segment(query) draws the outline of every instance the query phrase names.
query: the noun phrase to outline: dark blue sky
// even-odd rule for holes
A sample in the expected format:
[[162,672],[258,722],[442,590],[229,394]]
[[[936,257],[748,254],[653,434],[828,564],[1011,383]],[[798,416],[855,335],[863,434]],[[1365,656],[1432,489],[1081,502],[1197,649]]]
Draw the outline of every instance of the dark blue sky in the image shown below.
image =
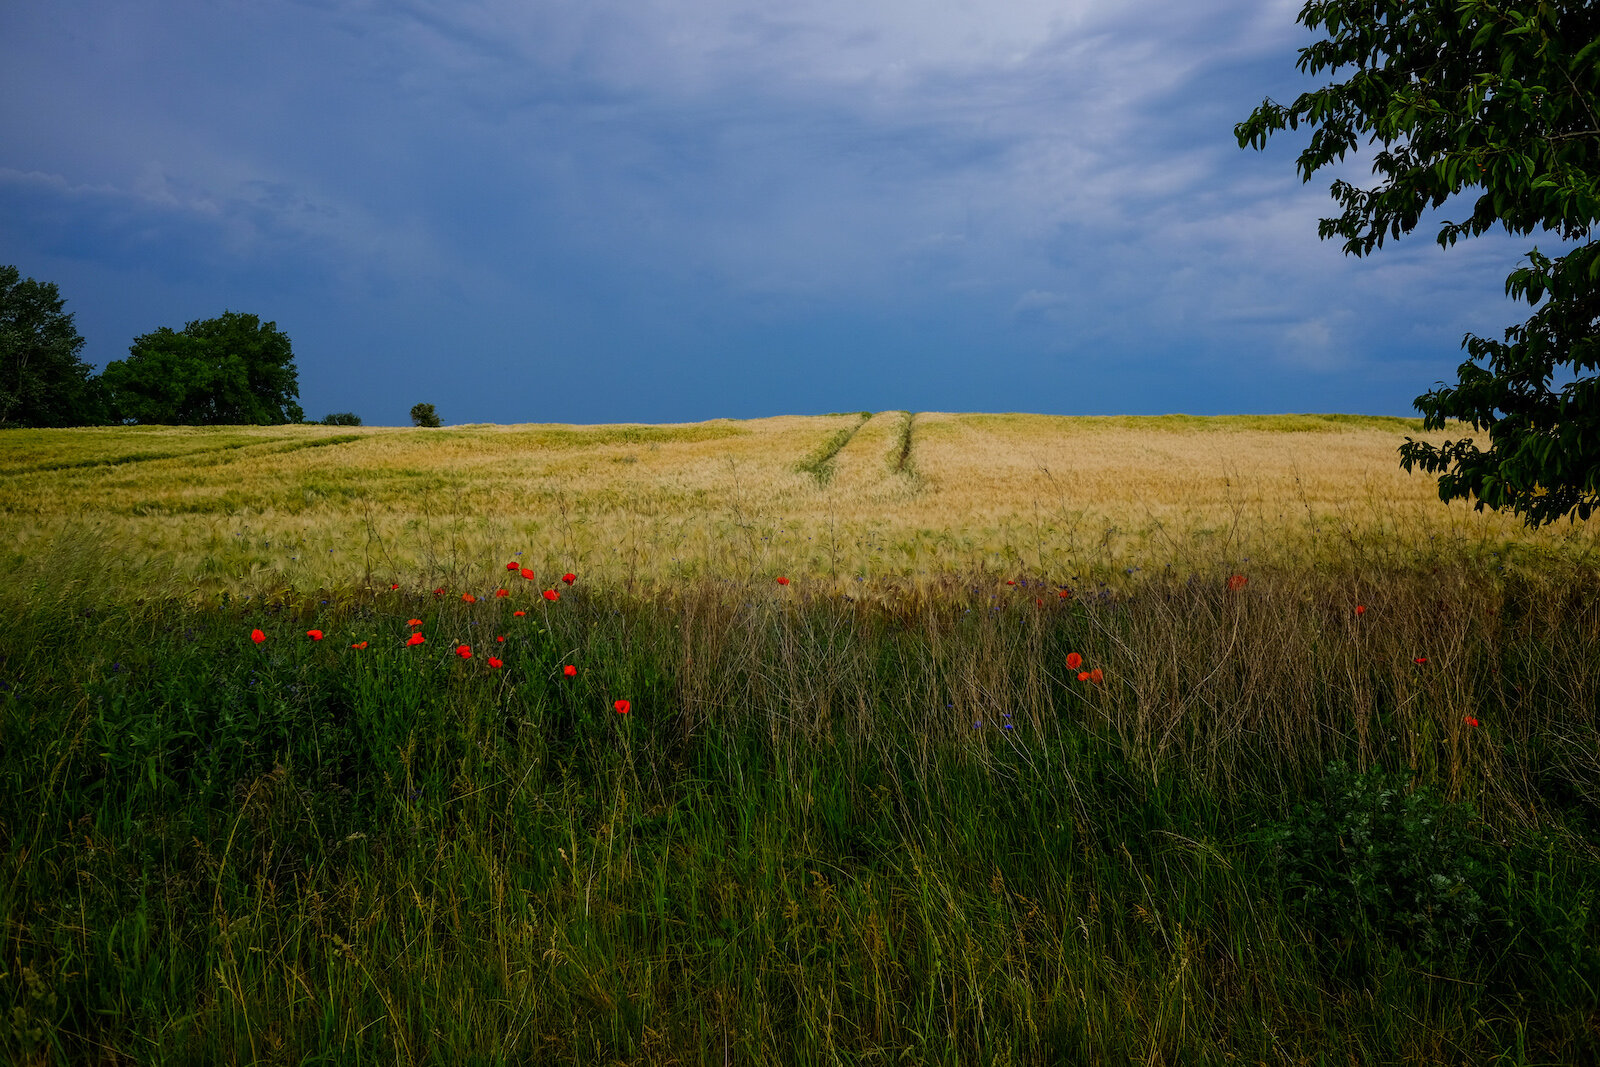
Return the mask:
[[[1232,130],[1266,95],[1285,103],[1315,83],[1295,70],[1296,51],[1313,40],[1284,0],[1013,0],[1003,5],[942,0],[162,0],[55,0],[0,7],[0,260],[60,288],[95,365],[124,356],[135,335],[235,310],[272,320],[293,339],[306,414],[353,410],[371,424],[403,424],[413,402],[433,402],[446,422],[662,422],[868,409],[1125,414],[1319,411],[1410,415],[1412,397],[1455,374],[1464,332],[1496,336],[1529,313],[1503,296],[1503,279],[1529,247],[1562,248],[1554,238],[1489,234],[1441,251],[1431,223],[1469,211],[1453,202],[1367,260],[1316,239],[1317,218],[1335,213],[1328,170],[1302,185],[1293,165],[1307,132],[1276,136],[1264,152],[1238,149]],[[1339,174],[1370,185],[1369,164],[1351,159]]]

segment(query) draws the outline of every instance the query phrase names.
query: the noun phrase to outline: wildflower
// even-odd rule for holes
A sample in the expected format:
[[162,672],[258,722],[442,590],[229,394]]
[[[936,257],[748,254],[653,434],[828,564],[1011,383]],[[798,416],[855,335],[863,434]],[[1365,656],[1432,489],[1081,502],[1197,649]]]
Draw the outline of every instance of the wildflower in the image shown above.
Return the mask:
[[434,590],[434,595],[438,597],[442,597],[445,593],[445,589],[443,587],[439,587]]
[[1427,657],[1423,656],[1414,658],[1414,663],[1418,665],[1424,665],[1428,662]]
[[577,670],[576,666],[570,664],[563,667],[563,672],[566,677],[575,677]]
[[1244,575],[1238,574],[1234,574],[1227,579],[1226,583],[1226,587],[1229,592],[1235,592],[1244,587],[1248,580]]
[[411,634],[406,643],[407,647],[423,644],[425,640],[424,636],[420,633],[415,632]]
[[559,593],[553,590],[545,590],[542,595],[545,599],[553,602],[559,599]]
[[574,582],[576,577],[575,574],[569,572],[562,576],[562,581],[570,586]]
[[1007,722],[1002,725],[1002,728],[1008,730],[1013,729],[1013,723]]
[[625,699],[619,699],[614,702],[614,708],[617,714],[629,714],[631,706],[630,702]]
[[1081,682],[1085,682],[1089,680],[1090,676],[1089,672],[1080,671],[1076,679]]
[[506,563],[506,569],[509,571],[516,571],[520,569],[520,564],[514,560]]
[[1478,727],[1480,724],[1478,719],[1473,716],[1469,715],[1464,717],[1463,722],[1470,727]]
[[1061,600],[1069,599],[1072,595],[1071,590],[1066,589],[1062,589],[1058,595]]
[[366,640],[358,643],[353,643],[350,647],[353,649],[363,649],[367,648],[369,643]]
[[523,568],[520,572],[521,576],[526,580],[533,580],[535,576],[533,571],[528,568]]
[[265,641],[266,637],[263,631],[258,628],[251,631],[251,638],[253,642],[259,644]]
[[526,616],[526,612],[523,610],[518,610],[512,614],[516,617]]
[[1009,586],[1013,586],[1017,583],[1013,580],[1007,580],[1006,583]]
[[500,635],[496,637],[497,643],[504,643],[506,639],[505,635]]
[[469,593],[463,593],[461,599],[461,600],[467,603],[475,603],[477,598],[473,595]]
[[321,641],[324,635],[322,631],[318,629],[313,629],[306,632],[307,636],[314,641]]
[[456,647],[456,651],[457,655],[464,659],[469,659],[473,656],[469,645],[463,644]]
[[418,619],[411,619],[407,621],[407,626],[419,626],[423,625],[422,620]]
[[1066,658],[1066,664],[1069,670],[1077,670],[1081,667],[1082,661],[1082,656],[1075,652],[1068,654]]
[[784,576],[780,576],[776,578],[777,584],[786,586],[790,583],[790,579]]
[[498,658],[490,656],[487,660],[488,666],[493,669],[500,669],[503,665],[503,661]]
[[1356,615],[1359,616],[1364,615],[1367,609],[1364,605],[1357,604],[1354,610]]
[[500,588],[496,590],[495,596],[498,598],[502,598],[509,595],[508,591],[504,588]]
[[398,590],[399,586],[398,583],[392,583],[390,587],[391,591]]
[[1089,680],[1094,684],[1099,685],[1103,683],[1103,673],[1100,668],[1096,668],[1090,672]]

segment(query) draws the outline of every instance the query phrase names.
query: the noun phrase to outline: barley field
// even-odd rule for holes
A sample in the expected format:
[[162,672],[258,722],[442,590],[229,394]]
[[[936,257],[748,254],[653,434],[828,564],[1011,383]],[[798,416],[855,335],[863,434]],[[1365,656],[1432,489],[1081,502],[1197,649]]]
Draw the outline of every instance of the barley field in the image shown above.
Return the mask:
[[1398,470],[1396,449],[1415,421],[1341,416],[1069,418],[892,411],[661,426],[127,428],[0,433],[0,851],[0,1061],[22,1064],[1563,1064],[1600,1062],[1600,565],[1592,522],[1526,530],[1517,520],[1438,502],[1431,480]]
[[[1431,553],[1497,555],[1499,560],[1590,560],[1597,544],[1594,529],[1561,525],[1531,534],[1513,519],[1439,502],[1431,479],[1399,470],[1395,450],[1405,435],[1423,436],[1416,420],[1338,416],[1083,418],[891,412],[657,426],[470,426],[436,430],[314,427],[98,429],[12,432],[0,441],[0,512],[9,537],[4,576],[13,587],[91,581],[96,589],[171,595],[287,591],[363,583],[456,584],[508,551],[521,551],[538,571],[579,569],[592,584],[632,589],[709,578],[748,580],[789,573],[837,590],[842,583],[916,580],[974,571],[1055,581],[1120,583],[1168,567],[1186,575],[1245,567],[1386,566]],[[102,561],[91,579],[67,563],[89,549]]]

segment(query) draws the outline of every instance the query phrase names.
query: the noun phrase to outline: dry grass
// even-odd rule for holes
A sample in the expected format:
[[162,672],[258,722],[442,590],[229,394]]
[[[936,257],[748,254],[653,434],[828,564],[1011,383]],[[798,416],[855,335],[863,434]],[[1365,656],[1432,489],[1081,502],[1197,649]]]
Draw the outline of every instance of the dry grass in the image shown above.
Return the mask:
[[[476,426],[436,430],[312,427],[107,429],[9,432],[0,438],[0,508],[13,550],[0,574],[30,589],[60,581],[68,561],[91,549],[102,564],[95,582],[166,594],[327,587],[357,580],[430,584],[460,579],[519,549],[541,576],[574,568],[595,584],[634,587],[711,576],[744,579],[785,573],[835,583],[862,577],[918,582],[940,574],[981,570],[1073,583],[1119,582],[1166,567],[1184,573],[1314,562],[1381,566],[1430,551],[1587,558],[1596,547],[1593,528],[1561,525],[1532,534],[1512,519],[1439,503],[1431,479],[1399,470],[1395,451],[1414,421],[1329,416],[1090,418],[890,412],[657,426]],[[830,441],[850,439],[821,469]]]

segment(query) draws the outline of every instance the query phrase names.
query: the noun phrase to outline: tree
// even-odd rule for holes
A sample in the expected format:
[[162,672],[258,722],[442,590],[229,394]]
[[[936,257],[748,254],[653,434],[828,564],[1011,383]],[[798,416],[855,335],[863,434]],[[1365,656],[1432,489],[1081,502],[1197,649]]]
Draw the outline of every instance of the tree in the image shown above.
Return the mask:
[[[1299,69],[1313,73],[1354,66],[1348,81],[1301,95],[1287,108],[1267,100],[1234,130],[1240,145],[1262,148],[1269,134],[1306,123],[1318,127],[1297,162],[1303,182],[1356,147],[1359,136],[1382,146],[1372,166],[1381,183],[1370,191],[1336,180],[1330,188],[1344,213],[1319,222],[1320,238],[1341,237],[1347,254],[1364,255],[1416,227],[1423,211],[1466,189],[1482,190],[1463,222],[1444,221],[1436,239],[1444,248],[1500,225],[1513,235],[1552,230],[1565,241],[1588,240],[1600,215],[1600,8],[1590,0],[1314,0],[1304,5],[1297,20],[1330,36],[1299,51]],[[1402,467],[1438,474],[1441,500],[1473,499],[1475,508],[1510,509],[1532,527],[1566,516],[1586,519],[1600,504],[1600,311],[1600,245],[1591,240],[1552,260],[1534,248],[1506,281],[1506,293],[1538,309],[1523,325],[1505,330],[1504,343],[1466,335],[1456,385],[1438,387],[1414,400],[1429,431],[1459,419],[1490,436],[1487,450],[1470,437],[1436,446],[1408,438],[1400,450]]]
[[165,327],[134,339],[128,360],[109,362],[102,375],[116,411],[124,420],[147,424],[218,425],[272,425],[304,421],[304,413],[297,402],[298,386],[290,339],[271,322],[262,324],[256,315],[226,312],[219,318],[189,323],[181,333]]
[[414,426],[423,427],[441,427],[441,421],[435,410],[434,404],[429,403],[418,403],[411,408],[410,417]]
[[105,416],[91,366],[78,357],[86,341],[75,330],[73,314],[63,312],[64,301],[54,283],[41,283],[32,278],[22,279],[16,266],[0,266],[0,426],[60,427],[105,421]]
[[351,412],[330,413],[321,420],[322,425],[331,426],[362,426],[362,421],[359,416]]

